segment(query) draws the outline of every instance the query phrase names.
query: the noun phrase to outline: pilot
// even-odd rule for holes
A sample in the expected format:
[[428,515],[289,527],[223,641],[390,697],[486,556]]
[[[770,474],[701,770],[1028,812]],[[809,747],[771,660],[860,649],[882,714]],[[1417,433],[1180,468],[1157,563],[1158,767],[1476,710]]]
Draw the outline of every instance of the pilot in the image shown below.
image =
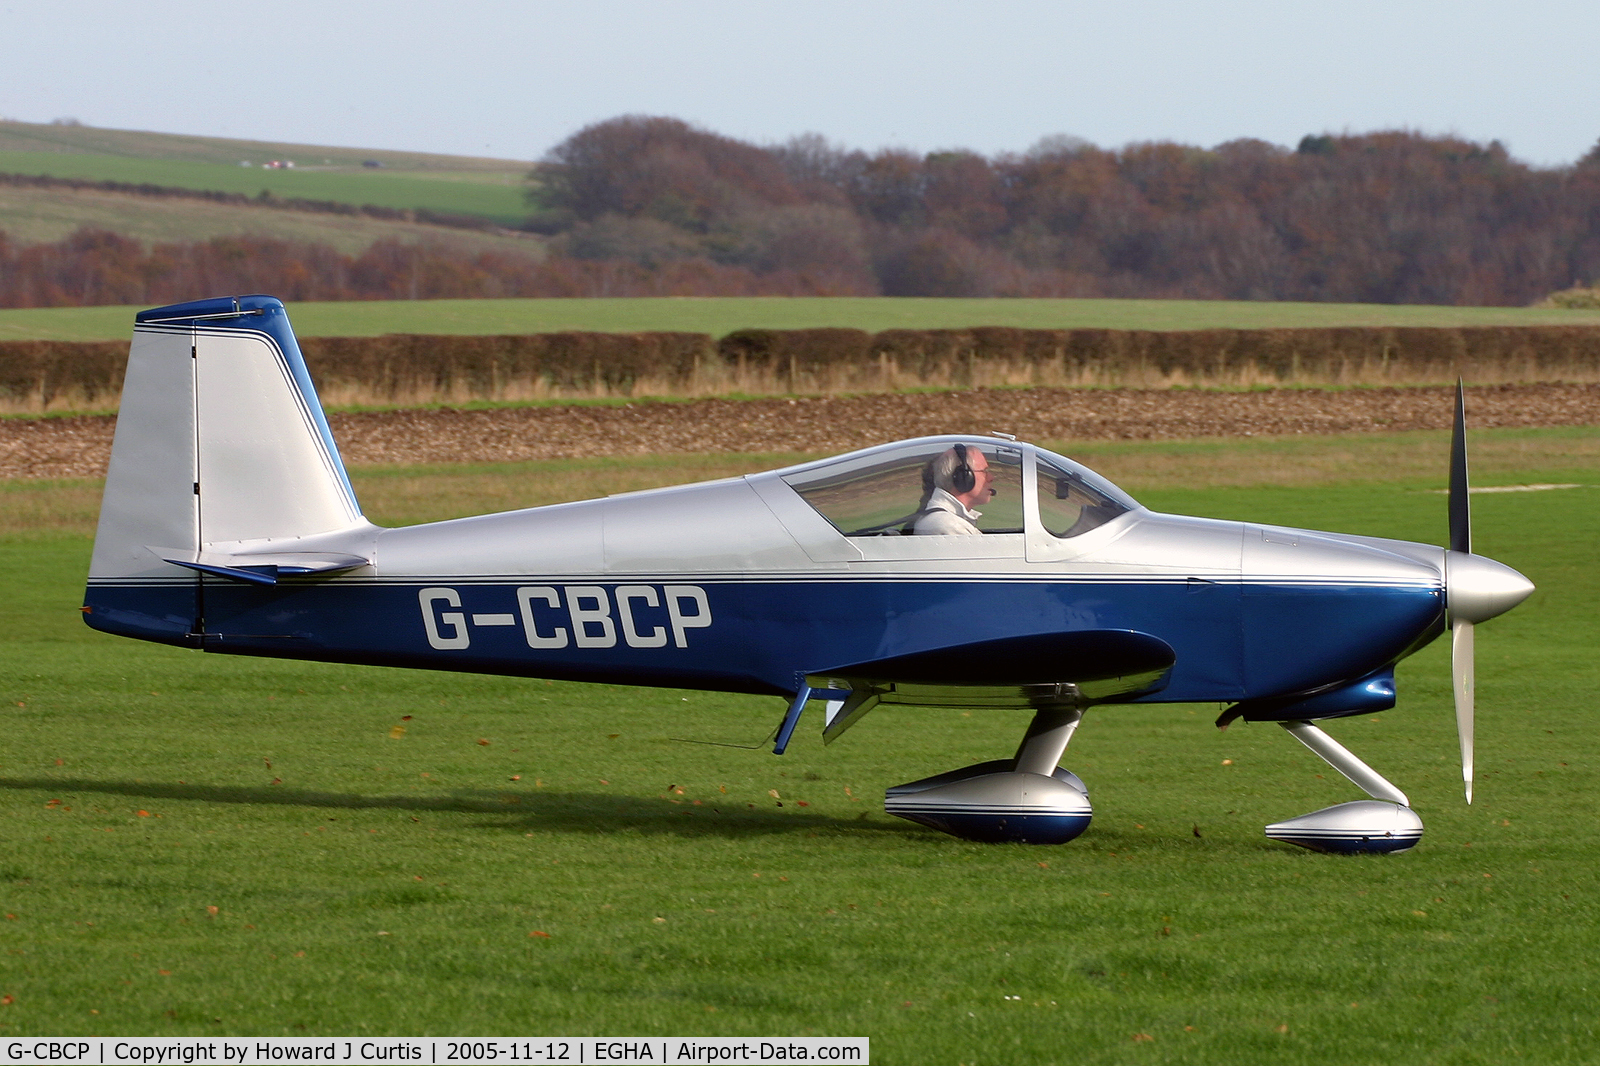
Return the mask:
[[987,501],[995,495],[987,459],[980,450],[958,443],[929,462],[924,470],[925,499],[912,530],[915,534],[952,535],[982,534],[974,522],[982,514],[972,506]]

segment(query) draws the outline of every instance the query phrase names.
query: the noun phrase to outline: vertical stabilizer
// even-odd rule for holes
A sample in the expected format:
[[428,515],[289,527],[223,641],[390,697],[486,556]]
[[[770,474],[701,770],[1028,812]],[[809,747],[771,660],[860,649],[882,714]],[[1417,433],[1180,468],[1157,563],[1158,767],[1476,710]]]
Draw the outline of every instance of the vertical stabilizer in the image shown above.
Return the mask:
[[[96,585],[194,586],[201,578],[193,567],[211,554],[291,547],[293,541],[365,525],[281,302],[265,295],[197,301],[138,313],[90,572],[90,624],[102,627],[95,601]],[[188,621],[169,603],[162,626],[192,628],[199,606],[188,609]]]

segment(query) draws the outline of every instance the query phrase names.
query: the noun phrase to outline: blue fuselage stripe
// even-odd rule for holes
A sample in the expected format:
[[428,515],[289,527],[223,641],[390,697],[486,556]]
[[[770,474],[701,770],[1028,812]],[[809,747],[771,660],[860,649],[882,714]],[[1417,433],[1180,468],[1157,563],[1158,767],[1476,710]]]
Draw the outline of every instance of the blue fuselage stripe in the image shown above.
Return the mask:
[[[118,634],[242,654],[744,692],[793,693],[799,675],[962,644],[1049,633],[1111,629],[1151,633],[1173,646],[1177,660],[1167,687],[1142,699],[1151,702],[1233,701],[1302,690],[1364,675],[1392,661],[1438,625],[1443,603],[1437,587],[1144,581],[701,581],[683,576],[667,579],[521,579],[499,583],[290,579],[270,588],[205,577],[203,637],[195,636],[193,584],[93,584],[87,593],[88,624]],[[1004,663],[972,663],[974,684],[1004,682]]]

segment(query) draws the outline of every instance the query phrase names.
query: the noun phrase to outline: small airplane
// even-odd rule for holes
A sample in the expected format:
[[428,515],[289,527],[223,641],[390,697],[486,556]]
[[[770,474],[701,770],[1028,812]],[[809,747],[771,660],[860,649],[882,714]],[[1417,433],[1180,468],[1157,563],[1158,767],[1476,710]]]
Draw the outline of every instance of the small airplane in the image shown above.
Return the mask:
[[1015,754],[887,789],[886,811],[971,841],[1062,843],[1082,834],[1092,817],[1086,784],[1059,763],[1087,708],[1125,703],[1228,703],[1219,721],[1276,722],[1370,796],[1266,827],[1268,837],[1328,852],[1395,852],[1414,846],[1424,827],[1404,794],[1315,724],[1395,706],[1395,664],[1450,629],[1463,774],[1469,804],[1473,775],[1473,626],[1517,606],[1534,587],[1517,571],[1471,552],[1462,398],[1458,387],[1449,498],[1450,547],[1152,512],[1080,463],[1002,434],[941,436],[902,441],[744,477],[400,528],[380,528],[363,517],[281,302],[265,295],[175,304],[138,313],[83,609],[87,624],[105,632],[211,652],[781,696],[786,706],[773,751],[782,755],[808,703],[820,704],[826,743],[878,706],[1017,708],[1035,712]]

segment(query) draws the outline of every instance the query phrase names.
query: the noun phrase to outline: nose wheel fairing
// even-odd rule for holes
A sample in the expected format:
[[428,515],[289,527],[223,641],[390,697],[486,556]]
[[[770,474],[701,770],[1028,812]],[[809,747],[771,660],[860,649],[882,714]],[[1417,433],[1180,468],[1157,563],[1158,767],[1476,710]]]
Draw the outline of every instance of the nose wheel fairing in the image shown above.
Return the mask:
[[1377,800],[1363,800],[1344,803],[1267,826],[1264,833],[1269,838],[1319,851],[1346,854],[1399,852],[1414,847],[1423,834],[1423,822],[1409,806]]

